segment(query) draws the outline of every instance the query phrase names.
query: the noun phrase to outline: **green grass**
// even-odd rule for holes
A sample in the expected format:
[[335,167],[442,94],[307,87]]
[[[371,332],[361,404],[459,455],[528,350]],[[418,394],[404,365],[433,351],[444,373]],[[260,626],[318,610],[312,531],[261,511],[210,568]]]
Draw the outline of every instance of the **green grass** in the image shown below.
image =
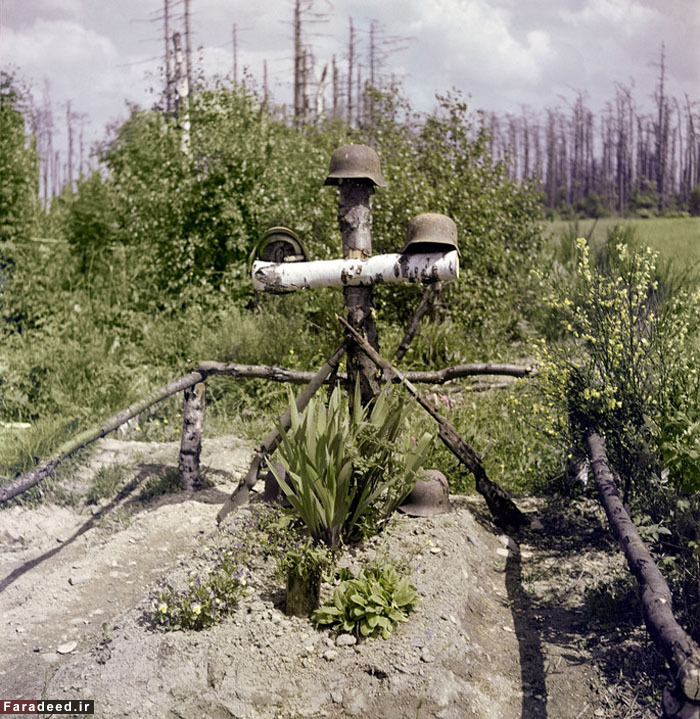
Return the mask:
[[596,220],[590,219],[574,221],[557,221],[546,224],[545,235],[550,237],[570,234],[573,230],[580,236],[586,237],[594,243],[603,241],[612,228],[620,224],[633,226],[639,244],[648,245],[659,252],[662,260],[669,260],[678,265],[678,269],[684,269],[693,264],[700,263],[700,217],[678,218],[653,218],[647,219],[611,217]]

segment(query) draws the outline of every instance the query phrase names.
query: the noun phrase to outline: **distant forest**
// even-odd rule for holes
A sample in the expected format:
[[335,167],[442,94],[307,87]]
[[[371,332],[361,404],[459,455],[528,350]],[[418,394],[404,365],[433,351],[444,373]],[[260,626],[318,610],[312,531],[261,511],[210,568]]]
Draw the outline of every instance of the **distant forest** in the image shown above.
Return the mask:
[[548,109],[542,114],[535,114],[526,109],[519,115],[486,113],[485,122],[490,131],[492,155],[507,162],[511,177],[518,180],[534,178],[541,184],[546,208],[565,217],[580,214],[593,217],[610,214],[646,216],[683,212],[700,216],[700,117],[697,104],[686,95],[682,100],[669,96],[665,89],[665,51],[662,45],[655,96],[655,112],[645,114],[638,109],[629,86],[617,85],[615,96],[598,118],[586,105],[585,94],[580,91],[568,110]]
[[[483,112],[483,122],[490,135],[490,149],[495,162],[505,162],[511,179],[535,182],[541,189],[546,214],[570,219],[575,216],[634,215],[641,217],[686,213],[700,216],[700,112],[697,101],[686,94],[683,98],[671,97],[667,90],[666,50],[661,45],[653,110],[640,111],[630,87],[617,84],[615,96],[597,117],[586,105],[586,92],[580,91],[566,109],[558,107],[537,113],[526,107],[519,113]],[[232,25],[232,83],[255,92],[268,111],[300,127],[340,121],[356,127],[372,123],[374,91],[395,91],[398,82],[391,70],[391,56],[405,48],[410,39],[388,35],[377,21],[369,20],[366,28],[359,28],[349,18],[347,42],[329,62],[320,64],[308,39],[316,25],[327,20],[327,14],[316,12],[313,0],[295,0],[291,21],[293,54],[293,101],[289,106],[276,104],[268,88],[267,60],[263,63],[261,80],[256,80],[247,66],[239,71],[237,25]],[[67,151],[61,154],[54,143],[55,117],[47,89],[42,106],[28,112],[40,162],[40,191],[45,203],[88,173],[89,155],[82,141],[86,116],[73,112],[69,101],[64,112],[68,141]],[[163,23],[163,88],[158,107],[168,114],[177,110],[183,99],[206,81],[192,65],[190,1],[163,0],[163,13],[152,20]]]

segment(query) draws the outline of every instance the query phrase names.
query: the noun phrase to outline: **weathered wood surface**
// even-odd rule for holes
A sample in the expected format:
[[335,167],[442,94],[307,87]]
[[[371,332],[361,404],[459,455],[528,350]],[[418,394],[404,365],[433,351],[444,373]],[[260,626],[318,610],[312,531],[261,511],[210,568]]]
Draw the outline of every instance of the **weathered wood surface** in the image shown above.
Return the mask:
[[[471,376],[489,375],[519,377],[534,376],[537,371],[533,366],[496,363],[473,363],[469,364],[456,365],[433,371],[407,371],[402,374],[411,382],[431,384],[442,384],[455,379]],[[240,377],[262,378],[277,382],[285,382],[295,384],[306,384],[314,378],[315,372],[294,370],[274,366],[246,365],[209,361],[200,363],[198,370],[205,372],[207,375],[218,374]],[[344,372],[336,372],[336,379],[346,384],[349,376]],[[391,381],[399,383],[398,378],[392,376]],[[325,382],[336,382],[329,377]]]
[[672,596],[667,583],[654,561],[622,502],[608,462],[603,438],[595,431],[589,430],[586,435],[586,445],[596,486],[612,530],[624,553],[630,570],[639,583],[643,615],[651,638],[668,663],[675,679],[675,685],[665,691],[662,705],[663,716],[669,719],[698,719],[700,715],[700,648],[676,621],[672,611]]
[[[373,182],[369,180],[344,180],[339,187],[338,219],[342,242],[342,252],[345,259],[358,260],[370,258],[372,254],[371,227],[371,196],[374,191]],[[349,286],[345,285],[343,289],[347,320],[354,331],[359,332],[374,349],[379,350],[378,335],[373,313],[372,286]],[[361,401],[364,407],[378,394],[380,386],[375,367],[371,360],[353,343],[348,343],[347,348],[347,358],[348,380],[352,387],[359,380]],[[354,395],[350,392],[350,403]]]
[[[247,473],[240,481],[238,486],[224,504],[217,515],[217,519],[219,523],[233,510],[245,504],[249,499],[251,489],[256,483],[265,458],[273,453],[283,439],[276,426],[264,439],[256,451],[253,460]],[[331,356],[299,394],[296,399],[296,407],[301,412],[319,388],[324,384],[324,380],[330,375],[337,366],[346,351],[347,340],[344,341]],[[288,409],[278,421],[278,425],[285,431],[291,426],[291,413]]]
[[201,488],[202,482],[200,471],[200,459],[203,435],[205,412],[206,390],[206,383],[202,382],[185,389],[183,393],[183,422],[178,465],[180,477],[186,489],[192,491]]
[[475,476],[477,490],[484,498],[497,524],[507,531],[513,531],[530,524],[529,518],[521,512],[505,490],[488,477],[480,454],[461,437],[451,423],[441,415],[432,403],[420,395],[414,385],[408,380],[388,361],[379,355],[343,318],[339,318],[341,323],[348,329],[355,341],[377,366],[389,372],[399,379],[414,398],[435,420],[439,427],[439,437],[448,448]]

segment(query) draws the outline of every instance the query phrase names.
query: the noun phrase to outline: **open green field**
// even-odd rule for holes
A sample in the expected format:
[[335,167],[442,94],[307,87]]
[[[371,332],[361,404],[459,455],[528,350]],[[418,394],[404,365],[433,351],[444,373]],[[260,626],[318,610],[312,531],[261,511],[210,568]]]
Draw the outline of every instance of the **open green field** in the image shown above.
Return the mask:
[[545,227],[545,236],[556,236],[572,234],[585,237],[594,242],[605,240],[610,229],[621,224],[634,226],[637,238],[640,242],[658,250],[663,258],[686,264],[700,263],[700,217],[680,218],[653,218],[649,219],[609,217],[596,220],[591,219],[572,221],[557,221],[548,223]]

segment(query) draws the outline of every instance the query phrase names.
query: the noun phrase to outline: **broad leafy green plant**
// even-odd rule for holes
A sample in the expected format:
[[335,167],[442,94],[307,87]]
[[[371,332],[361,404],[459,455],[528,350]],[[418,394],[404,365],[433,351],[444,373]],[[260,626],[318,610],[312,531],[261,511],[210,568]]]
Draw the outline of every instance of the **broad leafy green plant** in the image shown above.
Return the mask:
[[358,576],[342,581],[334,592],[332,604],[324,604],[313,615],[314,622],[318,625],[329,625],[338,631],[352,633],[361,638],[375,638],[381,635],[385,640],[389,637],[395,625],[404,622],[419,602],[418,591],[411,583],[408,576],[401,576],[391,564],[363,568]]
[[337,546],[341,537],[348,537],[363,518],[370,516],[377,523],[384,521],[407,495],[431,443],[432,436],[426,432],[415,443],[400,437],[406,418],[406,408],[385,390],[378,397],[370,409],[362,408],[357,387],[351,416],[340,389],[335,388],[326,407],[318,398],[312,399],[303,415],[298,412],[290,391],[291,428],[282,441],[279,451],[288,479],[283,476],[269,463],[282,490],[298,513],[315,541],[322,541],[332,547]]

